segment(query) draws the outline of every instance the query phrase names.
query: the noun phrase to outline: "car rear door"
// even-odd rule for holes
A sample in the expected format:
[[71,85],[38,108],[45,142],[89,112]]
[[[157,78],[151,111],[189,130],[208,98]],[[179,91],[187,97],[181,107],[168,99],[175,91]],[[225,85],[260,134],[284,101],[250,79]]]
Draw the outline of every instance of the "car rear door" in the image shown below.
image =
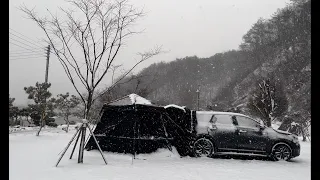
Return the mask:
[[269,140],[264,130],[260,130],[259,123],[256,121],[252,119],[245,116],[237,116],[239,115],[235,116],[237,125],[236,126],[237,130],[236,131],[237,136],[236,137],[239,151],[240,150],[245,150],[258,151],[256,152],[262,151],[266,151],[267,144]]
[[218,150],[236,149],[237,148],[236,137],[237,136],[236,132],[236,128],[234,124],[232,122],[231,115],[219,114],[217,114],[213,116],[217,117],[216,118],[216,120],[213,124],[212,128],[208,128],[208,131],[210,135],[214,138],[216,146],[217,146]]

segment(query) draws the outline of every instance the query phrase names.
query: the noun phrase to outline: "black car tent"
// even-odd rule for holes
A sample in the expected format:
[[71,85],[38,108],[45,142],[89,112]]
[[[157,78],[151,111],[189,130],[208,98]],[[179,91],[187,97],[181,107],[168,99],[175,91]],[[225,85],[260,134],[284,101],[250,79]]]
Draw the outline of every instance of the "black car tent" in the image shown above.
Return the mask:
[[[101,111],[102,115],[100,120],[95,128],[94,133],[102,150],[114,152],[135,154],[144,153],[150,153],[155,151],[159,148],[167,148],[171,149],[173,145],[177,150],[181,156],[189,155],[191,151],[190,143],[194,140],[196,133],[195,129],[196,125],[196,119],[195,112],[185,108],[184,109],[172,107],[161,107],[137,104],[131,105],[104,105]],[[92,137],[90,137],[85,148],[89,150],[97,148]]]

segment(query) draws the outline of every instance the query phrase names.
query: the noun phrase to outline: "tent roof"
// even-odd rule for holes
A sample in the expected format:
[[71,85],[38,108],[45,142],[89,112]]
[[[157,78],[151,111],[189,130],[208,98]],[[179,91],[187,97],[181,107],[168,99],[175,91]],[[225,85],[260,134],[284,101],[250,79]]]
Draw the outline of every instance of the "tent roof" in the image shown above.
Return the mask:
[[131,105],[133,104],[127,105],[119,105],[105,104],[102,109],[102,111],[108,110],[119,111],[123,111],[135,109],[138,110],[154,112],[155,111],[161,112],[165,112],[165,108],[164,107],[160,107],[151,105],[141,104]]

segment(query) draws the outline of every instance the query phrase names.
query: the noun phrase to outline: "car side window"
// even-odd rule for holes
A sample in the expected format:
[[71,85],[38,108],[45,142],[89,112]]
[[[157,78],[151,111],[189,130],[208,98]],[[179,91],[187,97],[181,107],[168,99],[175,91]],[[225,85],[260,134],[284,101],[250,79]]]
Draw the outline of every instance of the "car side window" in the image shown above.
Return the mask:
[[229,115],[215,115],[215,116],[217,119],[216,124],[219,124],[232,125],[232,123],[231,116]]
[[241,116],[236,116],[237,122],[238,122],[238,126],[250,128],[257,128],[259,125],[259,123],[249,118]]

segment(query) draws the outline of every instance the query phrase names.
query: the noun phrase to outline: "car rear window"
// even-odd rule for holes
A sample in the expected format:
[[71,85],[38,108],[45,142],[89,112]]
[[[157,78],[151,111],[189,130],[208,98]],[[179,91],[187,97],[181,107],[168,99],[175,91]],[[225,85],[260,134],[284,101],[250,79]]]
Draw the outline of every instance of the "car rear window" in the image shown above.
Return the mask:
[[232,123],[231,116],[229,115],[223,114],[219,114],[207,113],[197,112],[197,117],[198,125],[196,126],[201,127],[207,127],[210,120],[211,120],[213,114],[216,118],[212,119],[213,122],[211,123],[218,124],[226,124],[231,125]]
[[231,117],[230,115],[215,115],[215,116],[217,119],[216,123],[219,124],[228,124],[228,125],[232,124]]

